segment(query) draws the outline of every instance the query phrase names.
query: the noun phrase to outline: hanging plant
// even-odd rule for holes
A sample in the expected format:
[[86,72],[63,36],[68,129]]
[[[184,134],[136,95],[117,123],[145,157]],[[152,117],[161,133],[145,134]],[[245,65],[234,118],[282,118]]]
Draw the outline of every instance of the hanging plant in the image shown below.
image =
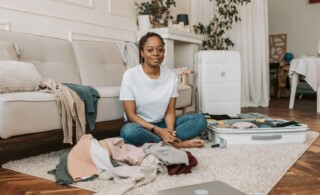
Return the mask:
[[[236,23],[242,21],[238,14],[237,6],[246,4],[250,3],[250,0],[215,0],[216,3],[214,12],[214,16],[212,20],[210,20],[208,25],[206,26],[201,23],[193,26],[194,30],[196,34],[201,34],[206,36],[206,40],[203,41],[203,48],[207,50],[207,49],[218,50],[228,50],[229,47],[233,47],[234,45],[233,41],[228,37],[225,36],[226,31],[230,30],[234,21]],[[210,0],[210,2],[212,1],[214,0]]]
[[138,14],[143,15],[148,15],[152,16],[153,22],[155,26],[155,27],[168,26],[168,21],[171,19],[173,19],[173,17],[170,12],[170,7],[172,6],[176,7],[176,3],[175,0],[153,0],[149,1],[140,3],[136,1],[135,4],[138,10],[139,10]]

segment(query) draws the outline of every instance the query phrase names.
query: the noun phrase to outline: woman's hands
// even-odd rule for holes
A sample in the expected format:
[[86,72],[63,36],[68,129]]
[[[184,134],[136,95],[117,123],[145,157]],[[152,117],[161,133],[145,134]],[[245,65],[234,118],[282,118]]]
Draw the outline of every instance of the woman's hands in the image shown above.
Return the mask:
[[172,130],[173,129],[163,128],[158,127],[155,129],[155,133],[165,142],[171,143],[176,142],[181,142],[181,140],[176,137],[176,131]]

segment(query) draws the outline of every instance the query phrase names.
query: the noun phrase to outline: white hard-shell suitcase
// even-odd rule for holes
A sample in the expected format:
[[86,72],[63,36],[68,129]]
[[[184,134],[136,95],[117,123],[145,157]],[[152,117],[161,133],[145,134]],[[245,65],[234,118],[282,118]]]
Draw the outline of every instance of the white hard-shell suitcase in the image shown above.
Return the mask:
[[[298,126],[275,127],[265,128],[255,128],[243,129],[223,128],[219,128],[209,122],[207,127],[207,131],[209,139],[218,147],[226,147],[227,145],[242,144],[268,144],[287,143],[291,143],[295,142],[304,143],[307,138],[308,125],[306,124],[298,123]],[[278,119],[276,120],[272,119],[269,121],[274,121],[284,123],[289,121]]]
[[196,77],[197,91],[196,99],[197,103],[197,110],[199,113],[220,114],[226,114],[231,116],[235,116],[241,112],[241,75],[240,56],[239,52],[235,51],[211,50],[207,50],[203,51],[200,51],[196,54],[195,59],[195,68],[197,71]]

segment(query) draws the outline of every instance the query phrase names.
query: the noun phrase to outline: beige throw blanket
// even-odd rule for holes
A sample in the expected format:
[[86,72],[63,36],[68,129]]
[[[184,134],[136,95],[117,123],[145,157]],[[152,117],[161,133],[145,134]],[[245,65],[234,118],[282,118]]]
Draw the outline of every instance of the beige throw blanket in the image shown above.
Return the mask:
[[84,103],[74,91],[60,83],[56,83],[53,79],[46,78],[37,86],[36,91],[53,94],[55,97],[61,118],[63,130],[64,138],[63,143],[68,143],[73,144],[72,138],[73,132],[73,121],[76,126],[76,139],[79,140],[85,133],[86,124],[85,115],[85,107]]

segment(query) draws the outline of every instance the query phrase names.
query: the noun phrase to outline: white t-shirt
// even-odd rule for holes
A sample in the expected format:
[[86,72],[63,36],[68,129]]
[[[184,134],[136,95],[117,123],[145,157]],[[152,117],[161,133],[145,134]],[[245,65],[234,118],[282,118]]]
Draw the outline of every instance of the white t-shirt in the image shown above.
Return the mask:
[[[164,67],[160,66],[160,76],[156,79],[152,79],[145,74],[143,70],[141,64],[137,66],[129,69],[124,73],[120,90],[120,100],[135,100],[136,106],[136,112],[140,117],[149,122],[157,122],[163,119],[169,103],[171,97],[178,97],[177,87],[178,79],[175,73],[171,70]],[[124,119],[127,120],[126,114]]]

